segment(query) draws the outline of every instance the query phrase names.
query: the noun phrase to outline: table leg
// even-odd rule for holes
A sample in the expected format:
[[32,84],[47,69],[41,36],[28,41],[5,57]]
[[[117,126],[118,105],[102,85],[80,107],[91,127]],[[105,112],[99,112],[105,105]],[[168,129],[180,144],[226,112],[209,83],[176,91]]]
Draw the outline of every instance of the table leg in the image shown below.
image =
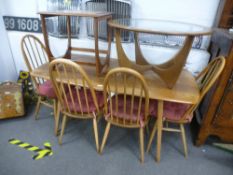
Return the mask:
[[71,27],[70,16],[66,16],[66,20],[67,34],[68,43],[67,44],[67,49],[64,56],[62,57],[71,59]]
[[[105,64],[105,68],[107,72],[107,68],[109,67],[110,56],[111,50],[112,36],[112,29],[108,24],[107,27],[107,40],[108,44],[106,57]],[[109,21],[112,20],[112,17],[111,17],[107,19],[107,25]]]
[[118,55],[118,59],[119,65],[120,66],[131,68],[142,73],[146,71],[151,70],[153,67],[153,65],[143,65],[137,64],[129,59],[126,54],[123,48],[121,38],[121,30],[119,29],[115,29],[116,46]]
[[163,101],[159,100],[158,101],[157,119],[157,145],[156,158],[157,162],[160,162],[161,146],[162,134],[162,130],[163,114]]
[[45,21],[46,16],[42,15],[40,15],[42,28],[43,38],[44,36],[44,41],[46,48],[46,50],[49,56],[49,61],[52,61],[51,57],[54,57],[52,53],[51,52],[49,44],[49,40],[48,35],[46,28],[46,19]]
[[98,37],[98,32],[99,22],[97,18],[94,18],[94,33],[95,47],[95,51],[96,67],[96,74],[99,75],[101,71],[101,65],[99,57],[99,52]]
[[149,64],[145,58],[144,57],[142,53],[138,39],[138,33],[136,32],[134,32],[134,36],[135,48],[135,55],[136,63],[142,65],[149,65]]
[[187,36],[185,40],[183,45],[175,55],[166,62],[158,65],[154,65],[152,69],[155,73],[157,73],[160,77],[167,85],[170,89],[174,86],[186,62],[186,60],[190,51],[192,47],[193,39],[194,41],[194,36]]

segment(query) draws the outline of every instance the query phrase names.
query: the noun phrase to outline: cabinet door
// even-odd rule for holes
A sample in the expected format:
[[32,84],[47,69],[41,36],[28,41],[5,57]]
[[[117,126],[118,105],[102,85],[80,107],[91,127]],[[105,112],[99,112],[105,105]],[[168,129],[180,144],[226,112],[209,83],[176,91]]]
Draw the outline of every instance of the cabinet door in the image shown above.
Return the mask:
[[[232,27],[233,21],[233,1],[231,0],[227,0],[223,1],[220,1],[219,7],[221,7],[218,9],[222,9],[222,11],[220,10],[218,11],[222,13],[220,17],[219,26],[219,27],[224,28],[228,28],[228,29]],[[223,5],[224,3],[224,7]],[[223,10],[222,8],[223,6]]]
[[229,79],[227,87],[223,96],[222,100],[220,104],[214,120],[214,125],[222,127],[232,127],[233,129],[233,73],[232,71],[231,75],[230,79]]

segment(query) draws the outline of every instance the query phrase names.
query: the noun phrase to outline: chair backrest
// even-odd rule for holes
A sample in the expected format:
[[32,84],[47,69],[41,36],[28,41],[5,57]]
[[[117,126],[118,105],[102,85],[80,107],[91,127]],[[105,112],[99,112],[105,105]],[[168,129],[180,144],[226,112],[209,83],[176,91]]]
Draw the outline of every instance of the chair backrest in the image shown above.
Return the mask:
[[[210,89],[214,84],[221,74],[224,68],[225,64],[225,59],[223,56],[219,56],[211,61],[203,71],[196,77],[196,81],[198,85],[200,91],[200,95],[199,100],[197,104],[191,106],[185,114],[191,114],[197,107],[203,98]],[[185,116],[184,117],[185,119]]]
[[22,38],[21,43],[21,48],[24,58],[24,59],[29,70],[30,71],[31,71],[36,68],[48,62],[49,62],[49,57],[46,51],[45,47],[41,41],[36,37],[32,35],[26,35]]
[[95,108],[98,113],[99,109],[96,95],[92,84],[86,73],[82,67],[76,63],[70,60],[60,58],[52,61],[49,66],[49,70],[50,76],[55,92],[62,107],[62,111],[72,115],[81,114],[80,118],[81,117],[86,117],[86,114],[92,114],[92,109]]
[[[30,72],[36,68],[48,62],[49,62],[49,57],[46,51],[45,47],[41,41],[36,37],[32,35],[26,35],[22,38],[21,43],[21,50],[26,64],[29,71]],[[44,83],[44,79],[40,78],[32,77],[33,82],[36,88],[38,88],[39,84],[40,84]]]
[[[123,68],[116,68],[109,71],[105,78],[104,83],[104,109],[105,115],[107,115],[111,121],[118,125],[126,127],[135,126],[140,126],[141,119],[145,122],[149,121],[148,120],[149,100],[148,87],[143,76],[136,71],[131,69],[121,67]],[[123,116],[119,117],[113,115],[117,115],[119,110],[121,110],[121,116],[123,110]],[[143,119],[141,118],[142,114],[144,117]]]
[[196,80],[198,84],[200,91],[200,99],[201,101],[204,96],[209,90],[213,85],[219,77],[224,68],[225,64],[225,58],[223,56],[219,56],[210,62],[206,68],[196,77]]

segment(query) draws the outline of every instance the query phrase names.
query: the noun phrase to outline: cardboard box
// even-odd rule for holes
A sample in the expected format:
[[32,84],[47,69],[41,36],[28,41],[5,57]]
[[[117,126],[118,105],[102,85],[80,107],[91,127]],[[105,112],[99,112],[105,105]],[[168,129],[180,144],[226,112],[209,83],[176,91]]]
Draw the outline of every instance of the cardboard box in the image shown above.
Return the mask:
[[24,109],[24,105],[22,91],[21,85],[14,82],[5,82],[0,84],[0,119],[16,117],[21,116],[23,116],[25,112]]

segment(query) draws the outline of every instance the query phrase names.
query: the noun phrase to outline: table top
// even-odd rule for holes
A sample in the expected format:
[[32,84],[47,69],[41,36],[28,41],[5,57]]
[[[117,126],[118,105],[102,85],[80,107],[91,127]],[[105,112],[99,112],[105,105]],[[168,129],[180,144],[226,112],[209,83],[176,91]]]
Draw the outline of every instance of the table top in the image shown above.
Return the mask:
[[38,12],[38,14],[43,15],[48,17],[51,16],[75,16],[92,17],[97,17],[95,18],[102,17],[107,17],[112,15],[112,13],[110,12],[103,12],[99,11],[97,12],[81,10],[77,10],[73,11],[69,10],[60,10],[58,11],[42,11]]
[[[147,83],[149,91],[149,97],[153,99],[163,100],[168,101],[184,103],[193,104],[197,103],[199,98],[199,91],[196,83],[194,78],[191,74],[191,73],[186,70],[183,70],[180,75],[178,80],[174,87],[171,89],[167,88],[166,84],[155,74],[149,71],[144,74],[145,79]],[[96,76],[95,67],[84,65],[82,65],[87,74],[92,81],[93,85],[96,90],[103,90],[103,84],[105,75]],[[50,79],[49,74],[49,63],[47,63],[32,71],[31,74],[32,76],[41,77],[45,79]],[[110,65],[109,69],[113,68],[118,67],[118,63],[116,59],[110,59]],[[77,76],[77,80],[81,77]]]
[[201,35],[209,35],[212,33],[212,29],[210,28],[194,24],[172,21],[161,20],[151,19],[135,19],[123,18],[125,19],[120,19],[110,20],[108,24],[112,27],[120,29],[128,30],[136,32],[148,33],[155,34],[163,34],[178,35],[182,35],[186,36],[188,35],[192,36]]

